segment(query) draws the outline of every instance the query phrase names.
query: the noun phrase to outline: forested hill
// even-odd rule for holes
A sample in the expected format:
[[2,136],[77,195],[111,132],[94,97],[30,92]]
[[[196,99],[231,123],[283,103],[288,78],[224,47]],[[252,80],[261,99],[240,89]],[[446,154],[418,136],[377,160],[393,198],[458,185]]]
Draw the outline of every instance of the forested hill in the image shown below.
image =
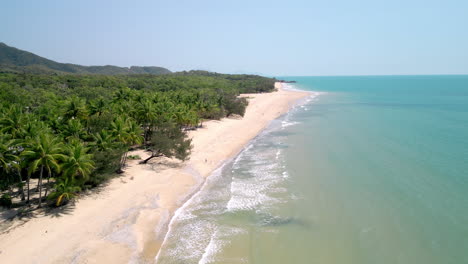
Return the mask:
[[139,66],[133,66],[129,68],[109,65],[103,66],[85,66],[73,64],[56,62],[39,56],[35,54],[12,47],[0,42],[0,72],[21,73],[48,74],[99,74],[106,75],[129,74],[153,74],[155,75],[171,73],[168,69],[160,67],[150,66],[143,67]]

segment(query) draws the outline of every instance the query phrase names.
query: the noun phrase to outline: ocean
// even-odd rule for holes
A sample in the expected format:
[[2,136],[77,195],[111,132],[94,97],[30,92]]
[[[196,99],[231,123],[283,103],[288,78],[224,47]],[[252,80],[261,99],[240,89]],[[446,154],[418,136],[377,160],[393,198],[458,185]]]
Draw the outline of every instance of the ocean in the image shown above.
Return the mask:
[[298,81],[289,88],[312,91],[312,95],[285,115],[271,123],[269,127],[248,144],[240,154],[211,175],[198,193],[177,212],[157,258],[157,263],[286,263],[365,264],[468,263],[468,76],[356,76],[352,77],[286,77],[281,79]]

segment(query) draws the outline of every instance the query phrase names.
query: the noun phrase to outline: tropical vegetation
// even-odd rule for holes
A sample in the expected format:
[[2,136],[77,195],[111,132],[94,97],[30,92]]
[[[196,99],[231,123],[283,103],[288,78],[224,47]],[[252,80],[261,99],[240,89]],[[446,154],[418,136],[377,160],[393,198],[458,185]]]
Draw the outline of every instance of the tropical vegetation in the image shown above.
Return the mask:
[[[140,162],[145,163],[156,157],[172,157],[183,160],[190,156],[191,142],[187,135],[187,131],[199,128],[204,120],[217,119],[233,115],[243,115],[248,101],[240,93],[270,92],[273,88],[274,79],[251,75],[231,75],[197,71],[161,75],[79,75],[12,73],[0,73],[0,203],[6,206],[35,203],[40,208],[46,200],[52,205],[59,206],[71,200],[82,191],[96,186],[125,170],[127,160],[136,158],[128,155],[129,150],[135,148],[146,148],[151,154],[149,158]],[[17,204],[11,204],[12,197]]]

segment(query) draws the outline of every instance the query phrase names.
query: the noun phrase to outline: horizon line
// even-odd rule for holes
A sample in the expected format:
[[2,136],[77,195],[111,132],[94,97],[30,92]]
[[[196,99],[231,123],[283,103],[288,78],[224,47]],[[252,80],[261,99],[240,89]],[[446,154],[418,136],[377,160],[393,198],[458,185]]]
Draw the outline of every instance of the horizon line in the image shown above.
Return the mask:
[[280,77],[287,77],[285,78],[294,77],[381,77],[402,76],[468,76],[468,73],[453,73],[455,74],[447,73],[437,74],[439,73],[435,74],[366,74],[346,75],[263,75],[266,77],[271,77],[275,78]]

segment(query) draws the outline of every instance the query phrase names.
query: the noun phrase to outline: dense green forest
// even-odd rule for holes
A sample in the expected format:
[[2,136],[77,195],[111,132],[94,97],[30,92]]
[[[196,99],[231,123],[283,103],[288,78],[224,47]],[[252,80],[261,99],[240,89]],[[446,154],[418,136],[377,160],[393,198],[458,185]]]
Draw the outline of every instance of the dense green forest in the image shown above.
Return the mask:
[[[0,190],[3,194],[0,203],[5,206],[16,206],[35,203],[40,207],[45,200],[58,206],[72,199],[75,194],[82,190],[94,187],[123,171],[130,149],[140,147],[148,149],[152,154],[150,158],[162,156],[184,160],[189,157],[191,145],[186,133],[201,126],[204,120],[217,119],[232,115],[244,115],[247,99],[238,97],[240,93],[271,92],[274,88],[274,79],[251,75],[231,75],[197,71],[162,75],[48,75],[0,73]],[[11,200],[19,202],[12,205]]]
[[0,72],[26,73],[45,74],[104,74],[108,75],[119,74],[166,74],[171,73],[168,69],[160,67],[148,66],[143,67],[141,66],[121,67],[109,65],[103,66],[85,66],[67,63],[60,63],[39,56],[29,52],[12,47],[0,42]]

